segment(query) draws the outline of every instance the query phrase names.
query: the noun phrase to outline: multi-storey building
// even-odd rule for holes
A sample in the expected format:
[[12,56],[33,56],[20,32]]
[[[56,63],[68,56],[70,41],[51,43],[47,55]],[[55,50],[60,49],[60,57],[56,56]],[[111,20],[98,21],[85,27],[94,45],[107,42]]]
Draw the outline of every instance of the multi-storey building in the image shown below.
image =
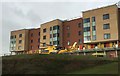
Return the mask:
[[62,46],[62,39],[63,41],[62,36],[63,36],[62,33],[63,29],[62,31],[62,21],[58,19],[52,21],[42,24],[41,25],[40,29],[41,27],[40,31],[41,29],[40,35],[40,39],[41,43],[44,43],[39,45],[41,46],[46,46],[46,44],[58,46]]
[[75,41],[76,43],[77,41],[78,46],[79,45],[83,44],[83,22],[82,18],[76,18],[78,19],[68,20],[63,22],[63,45],[65,48],[69,48],[68,47],[73,45]]
[[11,31],[10,44],[10,48],[11,54],[13,52],[17,54],[22,53],[24,53],[28,51],[28,29],[21,29],[23,30],[19,30]]
[[35,28],[33,29],[29,29],[29,40],[28,38],[29,42],[29,52],[27,53],[39,53],[40,41],[40,28]]
[[[47,44],[52,45],[68,48],[68,47],[73,45],[74,42],[77,42],[78,45],[80,45],[80,49],[84,49],[79,51],[81,52],[79,53],[88,53],[88,54],[96,52],[96,49],[99,49],[99,47],[101,52],[102,50],[109,55],[112,54],[117,56],[117,51],[114,51],[117,49],[110,49],[113,48],[119,48],[120,46],[120,8],[116,5],[111,5],[109,6],[103,7],[95,9],[89,10],[83,12],[83,18],[74,19],[72,20],[62,21],[58,19],[48,22],[41,24],[40,28],[34,29],[27,29],[12,31],[11,33],[10,44],[10,48],[11,52],[20,53],[26,53],[24,52],[31,53],[36,52],[38,51],[40,46],[43,47],[47,45]],[[88,50],[88,49],[92,49],[92,51],[90,50]],[[105,50],[107,47],[107,51]],[[87,48],[87,51],[86,50]]]
[[83,20],[84,36],[84,43],[87,44],[83,46],[87,49],[98,48],[102,48],[117,47],[119,46],[120,48],[120,28],[119,30],[120,26],[120,9],[116,6],[118,5],[112,5],[108,6],[95,9],[89,10],[83,12]]

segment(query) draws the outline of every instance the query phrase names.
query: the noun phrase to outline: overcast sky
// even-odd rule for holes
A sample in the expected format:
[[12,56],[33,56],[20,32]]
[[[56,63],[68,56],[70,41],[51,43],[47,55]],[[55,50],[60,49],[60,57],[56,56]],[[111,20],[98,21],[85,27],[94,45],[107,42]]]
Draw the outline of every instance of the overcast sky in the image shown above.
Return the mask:
[[0,29],[0,46],[1,50],[2,50],[0,54],[3,53],[9,53],[10,33],[10,31],[20,29],[27,28],[40,27],[40,24],[56,19],[60,19],[63,20],[72,18],[77,17],[82,17],[82,11],[88,10],[91,9],[96,8],[113,4],[117,3],[120,0],[88,0],[84,1],[72,0],[38,0],[40,1],[36,0],[2,0],[2,2],[0,2],[0,24],[1,22]]

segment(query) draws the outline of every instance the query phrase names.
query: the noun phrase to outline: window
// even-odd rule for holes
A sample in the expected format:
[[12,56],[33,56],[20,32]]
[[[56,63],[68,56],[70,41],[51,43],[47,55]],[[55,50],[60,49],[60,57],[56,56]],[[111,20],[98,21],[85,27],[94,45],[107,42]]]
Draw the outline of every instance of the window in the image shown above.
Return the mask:
[[82,43],[82,39],[79,39],[78,42],[80,45]]
[[110,39],[110,33],[106,33],[105,35],[104,33],[104,39]]
[[33,33],[31,33],[31,37],[33,37]]
[[81,23],[78,23],[78,24],[79,29],[82,25]]
[[16,44],[16,41],[11,41],[10,40],[11,44]]
[[38,44],[38,50],[40,46]]
[[82,35],[82,32],[80,31],[79,30],[78,35]]
[[15,42],[11,41],[11,45],[12,44]]
[[53,41],[53,45],[57,45],[57,41]]
[[91,37],[89,36],[84,36],[84,41],[90,41],[91,39]]
[[52,38],[52,34],[50,34],[50,38]]
[[56,37],[56,34],[53,34],[53,37]]
[[33,48],[33,46],[31,46],[31,51]]
[[43,47],[47,46],[46,45],[46,43],[43,43]]
[[19,40],[19,44],[23,43],[22,42],[22,40]]
[[109,14],[104,14],[103,16],[103,20],[109,19]]
[[70,37],[70,33],[67,33],[67,37]]
[[13,36],[9,37],[12,39],[13,39]]
[[52,31],[52,27],[50,27],[50,31]]
[[83,20],[85,24],[86,23],[89,23],[90,22],[90,18],[87,18]]
[[43,39],[46,39],[46,36],[43,36]]
[[92,38],[92,40],[96,40],[96,35],[93,35]]
[[46,31],[46,27],[44,30],[43,28],[43,33],[47,32]]
[[55,25],[57,26],[53,26],[53,30],[59,30],[59,25]]
[[16,44],[16,41],[13,42]]
[[22,46],[18,46],[18,50],[21,50],[22,48]]
[[96,35],[96,31],[92,31],[92,35]]
[[40,43],[40,37],[38,40],[38,43]]
[[40,37],[40,32],[38,34]]
[[110,29],[110,27],[109,22],[108,24],[104,24],[103,27],[103,29]]
[[33,43],[33,40],[31,40],[31,43]]
[[54,35],[53,33],[53,37],[59,37],[59,33],[55,33]]
[[16,34],[15,37],[16,39]]
[[95,17],[92,17],[92,22],[95,22]]
[[50,42],[50,45],[52,45],[52,42]]
[[67,44],[70,45],[70,41],[68,41]]
[[14,50],[14,47],[11,47],[11,50]]
[[71,27],[67,26],[67,30],[71,29],[69,28]]
[[90,27],[84,27],[84,32],[90,31]]
[[92,31],[95,31],[96,30],[96,26],[92,26]]
[[59,45],[59,41],[53,41],[53,45]]
[[19,34],[19,37],[22,37],[22,34]]

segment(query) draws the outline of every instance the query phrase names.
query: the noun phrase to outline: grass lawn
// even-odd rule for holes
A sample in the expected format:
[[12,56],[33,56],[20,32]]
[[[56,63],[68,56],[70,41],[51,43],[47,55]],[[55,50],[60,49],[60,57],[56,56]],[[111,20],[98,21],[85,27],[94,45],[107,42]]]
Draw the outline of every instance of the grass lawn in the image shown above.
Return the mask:
[[105,64],[98,66],[97,66],[90,68],[78,71],[70,73],[68,74],[118,74],[118,63],[116,62],[112,62],[114,63]]
[[[92,56],[88,56],[72,55],[43,55],[35,54],[33,55],[22,55],[10,56],[2,57],[2,74],[66,74],[71,73],[75,74],[80,73],[86,73],[86,72],[88,68],[88,74],[91,73],[99,73],[97,72],[105,74],[106,73],[115,73],[119,72],[117,70],[117,59],[103,58],[99,58]],[[92,71],[91,69],[92,67]],[[100,69],[97,69],[98,68]],[[108,71],[109,70],[111,71]]]

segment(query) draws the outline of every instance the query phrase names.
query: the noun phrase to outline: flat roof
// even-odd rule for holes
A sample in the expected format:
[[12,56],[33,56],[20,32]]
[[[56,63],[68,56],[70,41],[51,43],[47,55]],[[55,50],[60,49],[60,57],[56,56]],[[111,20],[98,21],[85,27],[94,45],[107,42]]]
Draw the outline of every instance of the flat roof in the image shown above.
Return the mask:
[[99,7],[97,8],[84,11],[82,11],[83,13],[85,12],[94,11],[92,10],[97,10],[110,7],[112,6],[116,6],[117,8],[117,5],[115,4],[110,5],[101,7]]
[[20,29],[11,31],[12,32],[20,31],[25,30],[30,30],[28,29]]
[[78,19],[82,19],[82,17],[75,17],[73,18],[72,18],[64,20],[64,22],[69,21],[73,21]]
[[55,19],[41,24],[39,25],[42,25],[53,22],[57,20],[61,21],[62,23],[63,21],[59,19]]

